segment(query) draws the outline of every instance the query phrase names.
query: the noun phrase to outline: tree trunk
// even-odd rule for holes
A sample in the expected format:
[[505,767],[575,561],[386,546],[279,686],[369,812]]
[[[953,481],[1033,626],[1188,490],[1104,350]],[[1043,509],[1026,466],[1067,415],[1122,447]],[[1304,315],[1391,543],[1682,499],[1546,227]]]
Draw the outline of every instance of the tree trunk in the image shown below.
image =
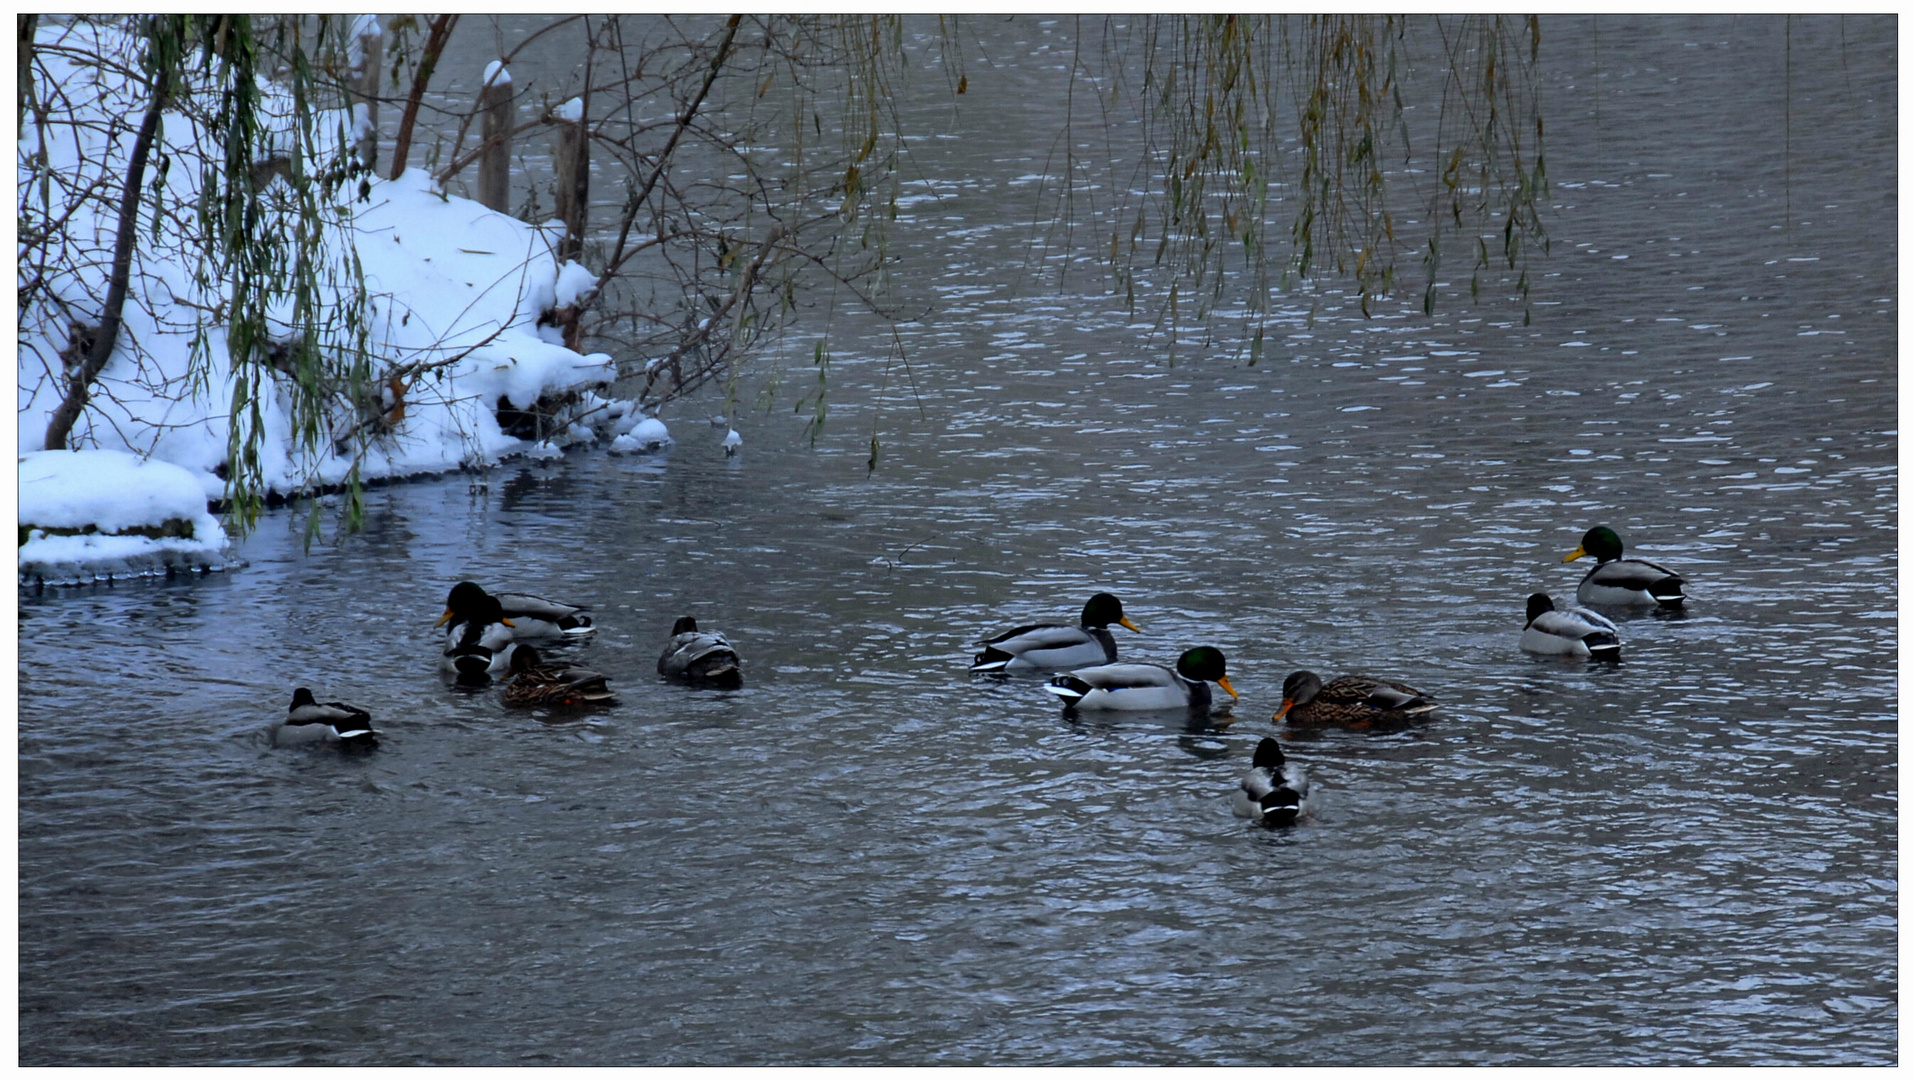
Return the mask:
[[423,95],[447,39],[459,15],[438,15],[431,24],[429,37],[397,131],[392,169],[388,177],[396,181],[404,172],[417,115]]
[[162,70],[156,74],[149,105],[132,148],[118,213],[118,224],[108,290],[103,307],[100,325],[88,347],[72,350],[78,361],[77,368],[68,372],[67,394],[50,419],[44,443],[46,450],[66,450],[71,431],[89,400],[91,387],[112,354],[122,322],[121,316],[128,291],[131,265],[137,238],[142,180],[151,150],[157,137],[169,89],[169,72]]
[[482,133],[485,149],[478,168],[478,201],[490,209],[503,213],[509,210],[509,170],[514,113],[512,101],[513,89],[508,70],[500,61],[491,80],[481,89]]
[[376,168],[380,80],[382,72],[382,34],[369,29],[357,38],[361,56],[361,63],[354,77],[352,91],[358,102],[364,107],[367,132],[358,144],[357,151],[361,164],[369,170]]

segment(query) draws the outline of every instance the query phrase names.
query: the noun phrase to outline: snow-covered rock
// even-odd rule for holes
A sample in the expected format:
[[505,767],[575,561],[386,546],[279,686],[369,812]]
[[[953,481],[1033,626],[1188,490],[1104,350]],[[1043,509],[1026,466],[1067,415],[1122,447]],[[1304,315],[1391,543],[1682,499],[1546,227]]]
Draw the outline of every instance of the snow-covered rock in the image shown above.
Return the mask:
[[74,583],[191,570],[222,569],[229,541],[217,518],[208,512],[206,496],[199,480],[185,468],[116,451],[35,451],[19,458],[20,582]]

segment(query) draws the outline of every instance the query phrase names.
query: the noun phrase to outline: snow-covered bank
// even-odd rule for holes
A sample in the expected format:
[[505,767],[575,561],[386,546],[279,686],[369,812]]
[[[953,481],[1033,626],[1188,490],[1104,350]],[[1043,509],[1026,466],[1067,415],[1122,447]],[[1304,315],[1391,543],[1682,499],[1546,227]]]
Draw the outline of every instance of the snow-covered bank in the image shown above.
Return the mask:
[[118,577],[220,569],[224,566],[229,542],[217,518],[208,512],[200,482],[185,468],[116,451],[41,451],[21,457],[19,469],[20,577],[22,582],[83,583]]
[[[131,154],[132,123],[143,111],[135,44],[110,27],[42,23],[37,38],[59,102],[44,127],[28,118],[17,146],[24,226],[39,212],[56,240],[22,247],[18,403],[23,578],[35,566],[114,565],[136,538],[163,545],[179,540],[116,536],[108,520],[144,503],[155,473],[109,463],[127,454],[169,465],[167,492],[183,474],[204,501],[223,497],[235,390],[258,371],[234,373],[221,316],[232,300],[226,282],[200,282],[189,213],[154,216],[145,206],[121,336],[67,445],[122,454],[41,455],[50,418],[67,392],[66,372],[76,329],[99,320],[117,223],[113,201]],[[643,423],[650,443],[662,425],[639,414],[634,403],[608,397],[616,366],[608,354],[582,354],[565,346],[554,315],[596,284],[589,271],[554,257],[562,227],[531,225],[438,190],[428,173],[414,169],[397,178],[341,187],[338,219],[320,239],[337,265],[358,264],[320,303],[330,309],[364,300],[370,361],[369,397],[355,402],[335,393],[326,420],[331,436],[308,448],[297,436],[290,371],[265,372],[258,400],[260,473],[267,491],[284,495],[332,487],[355,475],[367,481],[493,465],[503,458],[620,436]],[[168,113],[163,124],[163,186],[173,207],[191,207],[196,199],[206,134],[184,116]],[[34,482],[84,491],[99,518],[58,523],[60,529],[96,528],[90,536],[48,534],[28,545],[26,527],[55,525],[29,516],[29,470]],[[266,85],[266,95],[290,122],[284,92]],[[202,336],[210,363],[194,371],[194,341]],[[281,318],[272,333],[290,343],[300,330]],[[87,57],[114,57],[114,64],[86,63]],[[350,123],[327,126],[346,138]],[[211,543],[196,523],[194,542]],[[46,205],[34,193],[56,191]]]

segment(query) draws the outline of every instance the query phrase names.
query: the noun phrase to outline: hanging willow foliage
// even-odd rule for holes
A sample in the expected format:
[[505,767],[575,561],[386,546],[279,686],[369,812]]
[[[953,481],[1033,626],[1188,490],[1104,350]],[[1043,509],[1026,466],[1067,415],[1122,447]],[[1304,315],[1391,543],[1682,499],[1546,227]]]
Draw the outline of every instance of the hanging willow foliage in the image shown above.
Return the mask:
[[[1170,322],[1187,313],[1200,323],[1225,303],[1241,303],[1252,360],[1259,351],[1263,324],[1277,285],[1329,274],[1352,282],[1366,314],[1374,298],[1397,292],[1400,258],[1424,244],[1423,311],[1433,313],[1444,250],[1459,245],[1476,260],[1470,290],[1479,291],[1481,272],[1500,262],[1517,277],[1513,288],[1526,302],[1526,253],[1547,243],[1538,205],[1546,193],[1538,76],[1539,22],[1533,17],[1412,18],[1374,15],[1248,16],[1137,17],[1102,34],[1116,97],[1141,85],[1143,191],[1115,226],[1109,244],[1117,288],[1135,304],[1138,272],[1170,271],[1163,307]],[[1225,274],[1226,258],[1239,250],[1247,281]],[[1410,219],[1426,234],[1413,242],[1402,233]]]

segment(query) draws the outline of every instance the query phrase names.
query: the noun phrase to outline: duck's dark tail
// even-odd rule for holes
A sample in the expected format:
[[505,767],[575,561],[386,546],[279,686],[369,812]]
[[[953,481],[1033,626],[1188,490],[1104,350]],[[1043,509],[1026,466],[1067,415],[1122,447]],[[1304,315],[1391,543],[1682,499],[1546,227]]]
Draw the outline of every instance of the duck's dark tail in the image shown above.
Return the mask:
[[1683,580],[1677,575],[1670,574],[1649,585],[1646,591],[1662,608],[1681,608],[1685,600]]
[[987,646],[983,651],[975,655],[970,671],[988,673],[1001,672],[1010,661],[1014,658],[1012,654]]
[[1618,661],[1620,657],[1620,642],[1616,634],[1606,631],[1597,631],[1586,635],[1580,640],[1588,648],[1590,659],[1605,661]]
[[1045,689],[1061,698],[1067,704],[1073,704],[1079,701],[1093,689],[1091,685],[1072,674],[1055,675],[1045,686]]

